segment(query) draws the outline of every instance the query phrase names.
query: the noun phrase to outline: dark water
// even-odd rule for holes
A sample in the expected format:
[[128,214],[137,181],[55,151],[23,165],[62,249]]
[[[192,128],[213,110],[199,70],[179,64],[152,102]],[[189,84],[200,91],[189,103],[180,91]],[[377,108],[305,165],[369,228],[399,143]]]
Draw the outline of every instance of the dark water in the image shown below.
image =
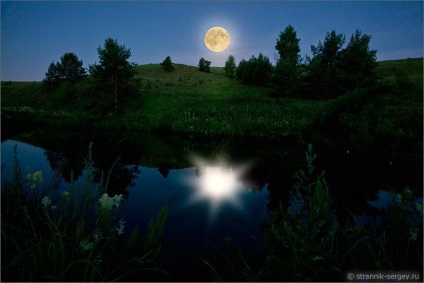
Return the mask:
[[[162,261],[175,278],[183,280],[210,279],[206,274],[211,272],[202,259],[206,260],[213,266],[223,272],[231,268],[221,253],[226,251],[225,238],[231,238],[234,244],[242,249],[246,258],[255,266],[260,262],[263,237],[260,223],[268,219],[269,211],[289,207],[289,192],[295,181],[293,177],[296,170],[305,168],[305,142],[297,138],[289,138],[281,140],[231,138],[185,137],[169,135],[126,133],[54,132],[42,130],[3,136],[1,151],[2,181],[10,179],[13,165],[13,147],[17,144],[20,163],[23,170],[28,166],[34,171],[42,171],[44,182],[53,181],[54,171],[61,173],[59,190],[68,189],[72,169],[76,182],[84,182],[84,163],[91,141],[95,168],[99,177],[101,172],[108,173],[113,166],[108,189],[110,195],[123,194],[125,198],[120,211],[127,221],[125,232],[138,225],[142,234],[146,232],[149,219],[155,216],[164,204],[168,204],[168,217],[165,225]],[[326,178],[340,220],[348,216],[348,210],[364,221],[369,218],[377,217],[390,199],[392,193],[400,192],[406,185],[412,189],[418,198],[422,198],[422,158],[391,158],[364,151],[353,151],[345,147],[331,148],[314,144],[314,150],[317,155],[317,169],[326,171]]]

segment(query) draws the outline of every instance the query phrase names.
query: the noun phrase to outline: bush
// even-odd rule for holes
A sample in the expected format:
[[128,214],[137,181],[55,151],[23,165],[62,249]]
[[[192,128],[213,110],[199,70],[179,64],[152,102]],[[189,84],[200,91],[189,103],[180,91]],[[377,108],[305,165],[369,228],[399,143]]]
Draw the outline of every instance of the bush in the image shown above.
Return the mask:
[[202,57],[199,61],[199,71],[204,72],[210,72],[210,66],[211,62],[206,60]]

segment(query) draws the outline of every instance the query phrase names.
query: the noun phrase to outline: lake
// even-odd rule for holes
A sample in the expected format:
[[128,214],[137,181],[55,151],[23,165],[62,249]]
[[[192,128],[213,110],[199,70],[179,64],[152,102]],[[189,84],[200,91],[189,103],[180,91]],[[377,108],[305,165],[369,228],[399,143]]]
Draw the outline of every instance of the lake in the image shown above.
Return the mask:
[[[289,192],[295,183],[294,175],[297,170],[305,168],[305,158],[306,142],[299,137],[289,137],[277,140],[263,138],[215,137],[184,137],[173,134],[148,133],[64,132],[41,129],[36,131],[17,132],[12,134],[2,134],[1,158],[2,166],[2,181],[11,180],[13,165],[13,148],[17,144],[18,156],[22,170],[28,166],[32,172],[42,171],[44,183],[57,182],[58,192],[68,190],[72,172],[77,184],[83,182],[85,176],[84,163],[91,141],[95,171],[98,177],[103,172],[110,175],[108,190],[109,195],[121,194],[125,197],[119,214],[127,220],[124,234],[128,233],[136,226],[140,227],[141,234],[145,234],[150,219],[156,216],[162,206],[167,204],[168,211],[163,238],[161,262],[166,270],[173,274],[174,280],[212,280],[211,270],[204,261],[208,262],[220,272],[229,272],[231,267],[223,254],[228,250],[226,240],[231,239],[234,245],[241,248],[245,257],[254,266],[259,266],[262,254],[261,249],[263,243],[262,224],[268,219],[270,211],[285,209],[291,205]],[[360,151],[341,146],[314,145],[314,151],[317,155],[316,167],[324,171],[339,219],[344,219],[352,212],[360,222],[375,221],[389,202],[393,194],[401,191],[406,185],[414,192],[418,202],[422,203],[422,157],[404,157],[392,158],[364,150]]]

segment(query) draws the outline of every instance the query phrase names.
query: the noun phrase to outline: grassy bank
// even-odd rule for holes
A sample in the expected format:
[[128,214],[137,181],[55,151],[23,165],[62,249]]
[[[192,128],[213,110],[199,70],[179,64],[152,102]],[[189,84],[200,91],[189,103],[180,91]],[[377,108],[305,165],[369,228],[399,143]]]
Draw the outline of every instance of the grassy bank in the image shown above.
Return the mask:
[[110,130],[117,129],[171,131],[189,134],[221,135],[283,136],[327,129],[338,128],[337,132],[355,132],[361,136],[377,132],[387,136],[415,137],[421,135],[415,129],[422,124],[422,68],[423,60],[420,58],[380,62],[377,69],[379,80],[376,87],[370,90],[357,90],[327,101],[290,97],[274,98],[272,88],[247,86],[234,79],[225,77],[223,68],[212,68],[210,73],[198,72],[197,67],[175,64],[175,71],[167,74],[159,64],[137,66],[137,75],[141,80],[140,95],[133,99],[122,103],[120,115],[101,117],[85,108],[84,99],[88,89],[84,81],[76,84],[62,83],[55,91],[39,82],[2,82],[2,117],[4,126],[20,121],[24,123],[30,121],[49,126],[68,127],[91,127]]

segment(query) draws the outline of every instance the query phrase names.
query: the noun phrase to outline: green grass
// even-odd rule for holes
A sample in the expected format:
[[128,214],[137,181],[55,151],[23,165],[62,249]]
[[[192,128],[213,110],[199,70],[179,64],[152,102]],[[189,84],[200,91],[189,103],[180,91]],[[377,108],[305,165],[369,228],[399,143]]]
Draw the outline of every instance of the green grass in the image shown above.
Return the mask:
[[[109,130],[116,129],[173,131],[189,134],[204,135],[226,135],[285,136],[312,131],[338,101],[348,100],[349,94],[327,101],[323,101],[300,98],[276,98],[272,96],[273,88],[247,86],[235,79],[225,77],[223,68],[213,66],[210,73],[199,72],[197,67],[178,64],[174,64],[175,68],[174,72],[167,72],[158,64],[136,66],[137,76],[141,80],[140,95],[132,100],[123,103],[120,114],[100,118],[94,113],[85,111],[84,95],[88,95],[86,83],[82,82],[72,85],[64,83],[57,89],[53,91],[39,82],[26,83],[18,82],[2,82],[2,110],[6,122],[20,120],[34,121],[48,126],[67,127],[92,127]],[[379,112],[386,111],[393,123],[398,124],[396,119],[403,119],[399,113],[403,113],[412,107],[415,113],[422,111],[422,58],[379,62],[377,70],[380,78],[379,83],[387,88],[381,90],[380,100],[384,102],[381,107],[374,103]],[[30,117],[23,117],[19,111],[13,111],[11,107],[24,107],[30,107],[35,110]],[[66,113],[65,117],[58,119],[52,113],[59,110]],[[337,109],[340,117],[345,111],[344,107]],[[422,121],[414,121],[415,125]],[[413,119],[418,119],[414,113]],[[349,120],[345,114],[345,121]]]
[[271,89],[243,85],[239,81],[225,77],[223,68],[213,67],[210,73],[199,72],[196,67],[176,64],[175,71],[168,73],[158,64],[153,65],[145,65],[137,67],[142,84],[142,96],[124,106],[125,110],[121,116],[107,119],[96,124],[99,128],[107,128],[120,127],[130,129],[140,129],[170,131],[180,132],[190,134],[199,134],[208,135],[212,134],[235,135],[275,136],[287,135],[303,131],[319,113],[324,102],[295,99],[276,99],[269,96]]
[[395,77],[395,73],[399,72],[403,72],[409,76],[412,81],[413,81],[422,88],[423,84],[423,58],[407,58],[409,59],[398,60],[394,60],[382,61],[378,63],[377,71],[380,75],[380,76],[393,79]]

